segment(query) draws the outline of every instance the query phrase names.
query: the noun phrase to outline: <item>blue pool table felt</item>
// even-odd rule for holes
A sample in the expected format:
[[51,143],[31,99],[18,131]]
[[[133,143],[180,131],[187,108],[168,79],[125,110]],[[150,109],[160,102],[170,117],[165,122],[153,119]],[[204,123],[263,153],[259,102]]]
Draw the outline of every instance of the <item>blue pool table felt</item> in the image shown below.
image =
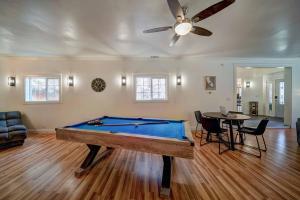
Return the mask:
[[90,125],[85,122],[65,127],[66,128],[73,128],[85,130],[103,131],[107,131],[113,133],[117,133],[138,134],[143,135],[160,137],[169,138],[175,138],[181,140],[187,139],[185,135],[184,120],[168,120],[156,119],[134,118],[110,117],[105,116],[97,119],[101,120],[105,124],[114,124],[143,123],[147,123],[165,122],[167,123],[151,124],[147,124],[136,126],[132,125],[118,126],[100,126]]

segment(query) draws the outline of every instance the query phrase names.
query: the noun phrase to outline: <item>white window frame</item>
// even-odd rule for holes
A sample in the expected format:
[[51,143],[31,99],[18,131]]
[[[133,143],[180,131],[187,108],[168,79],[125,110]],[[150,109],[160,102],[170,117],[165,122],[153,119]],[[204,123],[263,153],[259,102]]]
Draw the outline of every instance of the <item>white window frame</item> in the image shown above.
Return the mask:
[[[23,94],[24,98],[24,104],[60,104],[62,101],[62,75],[52,74],[42,74],[38,75],[25,75],[23,79],[24,86],[24,90]],[[51,79],[52,78],[59,79],[59,100],[57,101],[26,101],[26,79],[29,78],[40,78],[38,77],[43,78]],[[46,89],[47,91],[47,88]]]
[[[155,103],[164,102],[168,102],[169,98],[169,78],[168,74],[135,74],[134,77],[134,96],[133,94],[135,102],[142,103]],[[166,99],[160,99],[154,100],[156,99],[146,100],[137,100],[136,95],[137,95],[137,91],[136,80],[139,77],[150,77],[151,79],[151,96],[152,94],[152,79],[155,78],[162,78],[166,79]]]

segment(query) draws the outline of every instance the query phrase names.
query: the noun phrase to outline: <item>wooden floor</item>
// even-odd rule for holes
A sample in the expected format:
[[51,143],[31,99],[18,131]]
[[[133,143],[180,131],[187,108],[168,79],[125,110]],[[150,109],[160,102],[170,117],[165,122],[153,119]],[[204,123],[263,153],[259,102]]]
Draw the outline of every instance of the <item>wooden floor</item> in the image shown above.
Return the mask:
[[[159,199],[158,194],[162,169],[162,158],[158,155],[123,150],[115,150],[113,154],[101,162],[87,175],[80,179],[74,178],[74,172],[86,154],[88,149],[83,144],[70,143],[56,140],[54,134],[41,134],[39,135],[31,135],[26,141],[24,146],[0,151],[0,199],[11,200],[20,199],[18,200],[68,199]],[[243,199],[300,199],[300,148],[296,142],[294,130],[275,130],[269,129],[266,134],[266,140],[268,147],[268,152],[263,154],[261,159],[241,153],[237,151],[233,152],[228,151],[221,155],[217,153],[217,144],[211,144],[200,147],[197,140],[195,160],[175,159],[175,167],[172,188],[171,199],[219,199],[224,200]],[[252,142],[249,136],[246,140]]]

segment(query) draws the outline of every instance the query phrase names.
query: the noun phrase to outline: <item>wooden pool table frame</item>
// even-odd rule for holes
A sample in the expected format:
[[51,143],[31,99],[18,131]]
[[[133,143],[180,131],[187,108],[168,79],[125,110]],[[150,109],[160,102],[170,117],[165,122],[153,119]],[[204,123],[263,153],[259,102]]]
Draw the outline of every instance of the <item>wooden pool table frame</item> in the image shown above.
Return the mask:
[[[86,130],[68,127],[64,128],[56,128],[56,138],[62,140],[83,143],[87,144],[90,151],[78,170],[75,172],[75,176],[79,177],[90,170],[90,169],[102,159],[110,154],[114,148],[121,148],[162,155],[164,164],[160,195],[163,197],[169,196],[170,190],[172,171],[172,165],[173,157],[178,157],[182,158],[193,159],[194,155],[194,144],[190,127],[188,122],[184,121],[185,134],[188,139],[181,140],[174,138],[169,138],[150,136],[137,134],[121,133],[122,132],[113,133],[108,131]],[[95,159],[102,145],[107,149],[100,154],[99,154],[97,159]]]

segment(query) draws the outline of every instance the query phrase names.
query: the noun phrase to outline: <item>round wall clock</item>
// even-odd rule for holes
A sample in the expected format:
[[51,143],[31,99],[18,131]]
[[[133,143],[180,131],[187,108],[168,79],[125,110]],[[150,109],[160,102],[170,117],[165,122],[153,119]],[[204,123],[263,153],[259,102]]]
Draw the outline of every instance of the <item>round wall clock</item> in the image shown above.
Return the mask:
[[91,85],[92,89],[96,92],[101,92],[105,89],[106,85],[105,81],[103,79],[99,78],[95,78],[92,82]]

